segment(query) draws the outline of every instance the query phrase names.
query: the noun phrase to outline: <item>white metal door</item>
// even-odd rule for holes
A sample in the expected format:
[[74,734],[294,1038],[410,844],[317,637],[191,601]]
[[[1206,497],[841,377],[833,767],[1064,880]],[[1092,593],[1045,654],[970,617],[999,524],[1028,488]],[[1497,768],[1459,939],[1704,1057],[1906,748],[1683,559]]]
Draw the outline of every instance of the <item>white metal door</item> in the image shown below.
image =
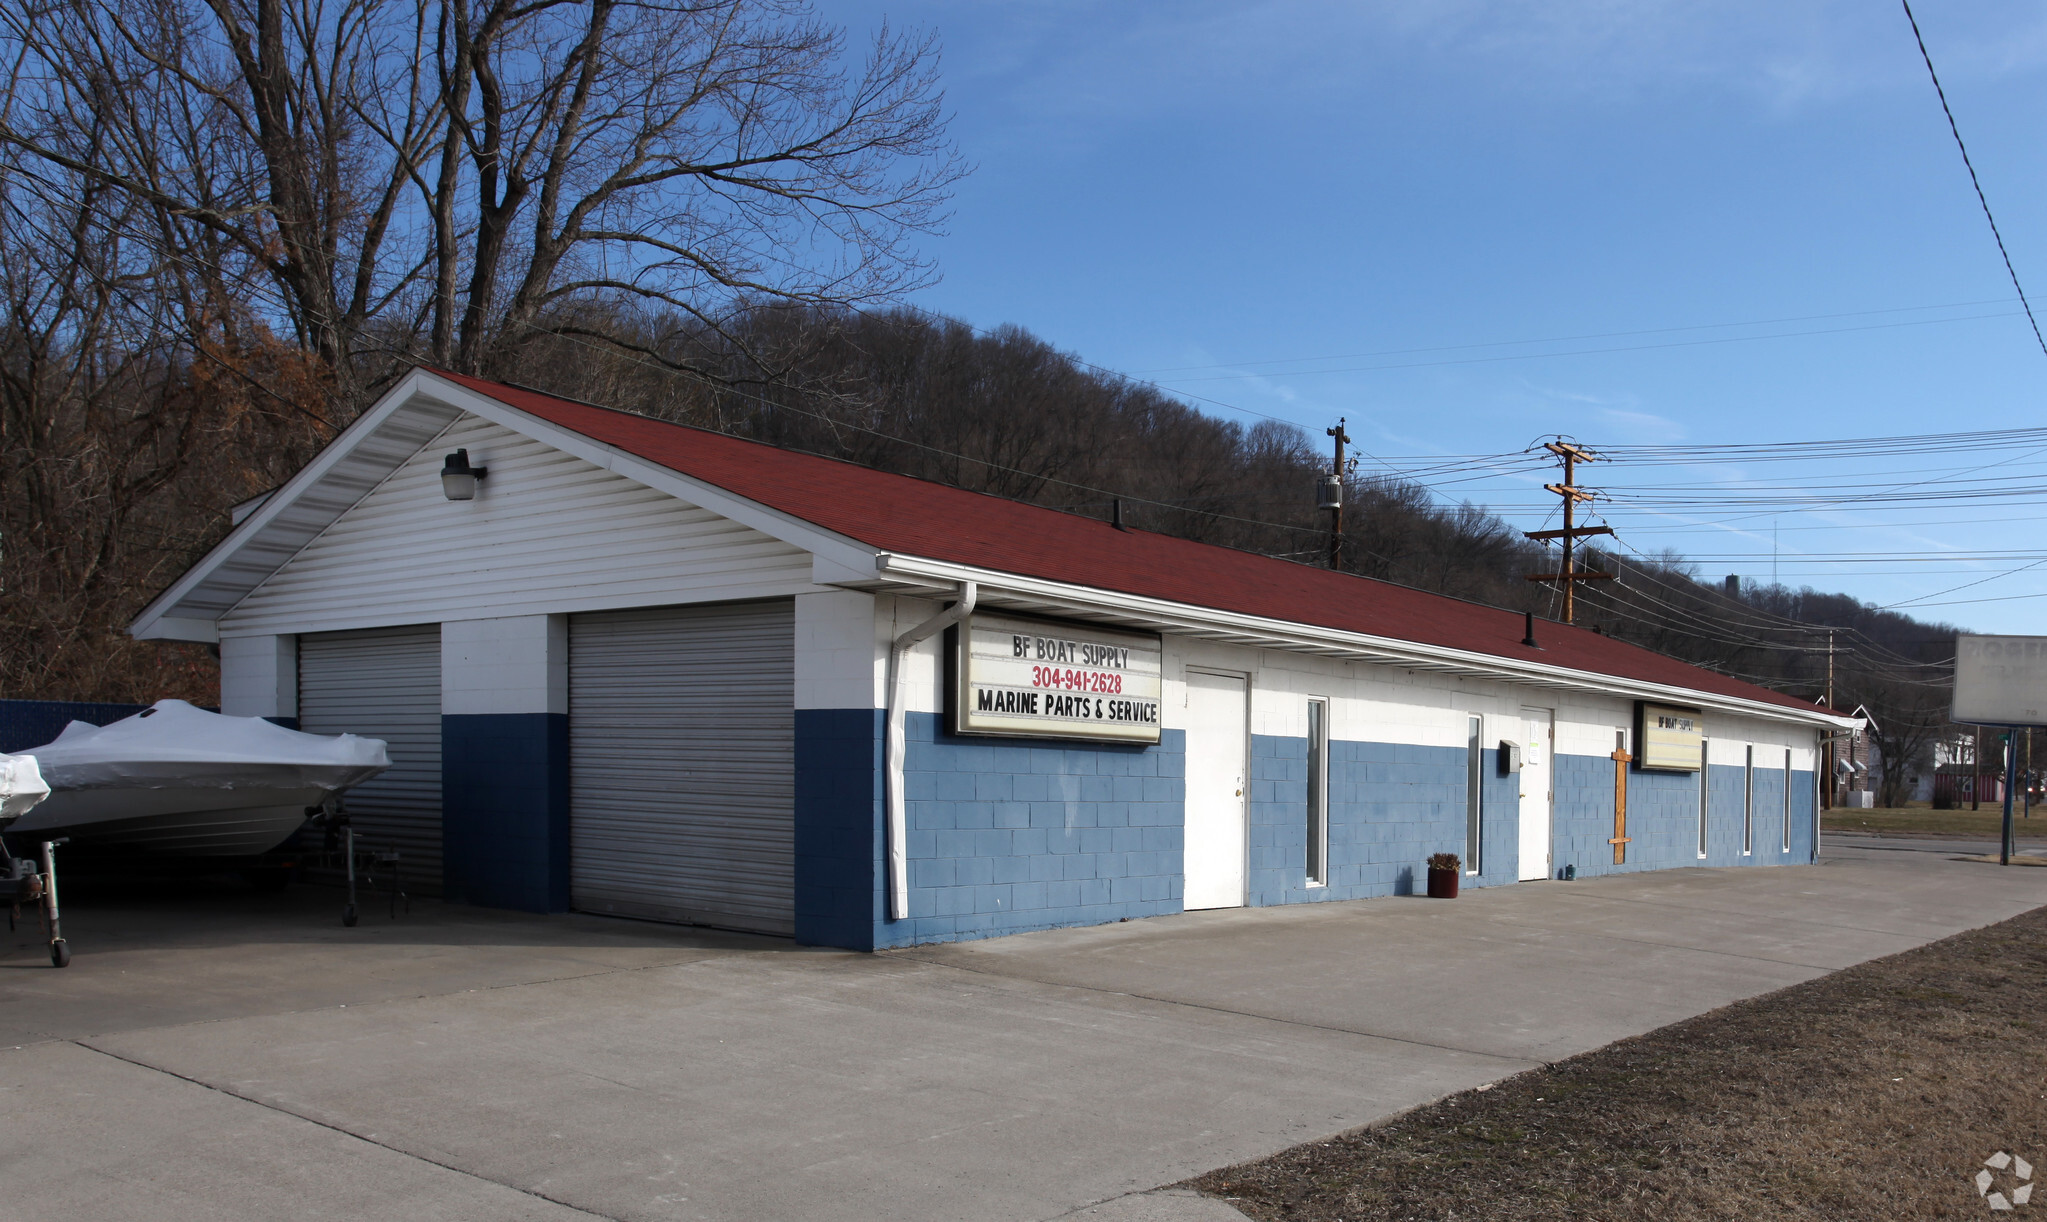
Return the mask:
[[1248,765],[1248,680],[1243,677],[1190,672],[1187,677],[1185,830],[1184,839],[1184,907],[1189,910],[1241,906],[1245,902]]
[[1524,707],[1522,713],[1524,727],[1519,792],[1519,879],[1524,880],[1545,879],[1550,876],[1553,784],[1552,758],[1554,713],[1548,708]]
[[570,620],[571,904],[579,910],[786,934],[793,932],[793,601],[777,601],[581,615]]
[[399,872],[407,891],[439,894],[442,878],[441,667],[439,625],[302,635],[298,640],[299,722],[301,730],[321,734],[353,733],[386,741],[391,768],[346,792],[343,801],[360,843],[366,848],[394,848],[400,853]]

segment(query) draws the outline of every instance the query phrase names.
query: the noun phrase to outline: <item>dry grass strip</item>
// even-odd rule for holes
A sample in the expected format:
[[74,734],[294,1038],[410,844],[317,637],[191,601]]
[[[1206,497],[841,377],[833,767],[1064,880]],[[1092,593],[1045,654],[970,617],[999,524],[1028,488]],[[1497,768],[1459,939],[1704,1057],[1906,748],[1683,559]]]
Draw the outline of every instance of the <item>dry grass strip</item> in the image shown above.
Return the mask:
[[[1985,1159],[2001,1149],[2047,1165],[2047,907],[2004,922],[1740,1003],[1401,1115],[1388,1122],[1189,1181],[1262,1222],[1555,1219],[1909,1219],[2047,1216],[2047,1192],[2006,1214],[1994,1214],[1972,1181]],[[2006,1169],[1992,1190],[2016,1189],[2015,1169]]]

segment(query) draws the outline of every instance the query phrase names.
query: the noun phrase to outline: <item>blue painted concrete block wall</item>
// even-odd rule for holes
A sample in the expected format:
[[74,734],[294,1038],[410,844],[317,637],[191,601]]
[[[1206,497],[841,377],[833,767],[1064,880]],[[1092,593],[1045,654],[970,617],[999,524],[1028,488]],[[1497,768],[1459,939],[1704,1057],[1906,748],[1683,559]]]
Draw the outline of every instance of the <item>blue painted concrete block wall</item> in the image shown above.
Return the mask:
[[1184,733],[1167,729],[1156,747],[965,738],[944,733],[938,713],[907,715],[905,782],[910,890],[908,919],[879,924],[878,946],[965,939],[1062,926],[1095,924],[1182,911],[1184,776]]
[[442,716],[443,882],[447,897],[479,905],[537,912],[567,911],[569,901],[568,719],[564,713],[446,715]]
[[1698,774],[1630,771],[1627,862],[1615,866],[1608,841],[1614,825],[1613,761],[1607,757],[1560,755],[1555,761],[1554,865],[1575,864],[1580,876],[1687,866],[1778,865],[1812,860],[1813,783],[1809,769],[1790,773],[1790,851],[1785,851],[1785,769],[1756,768],[1751,852],[1743,854],[1743,831],[1747,769],[1738,765],[1709,765],[1705,784],[1710,792],[1707,820],[1707,856],[1701,860],[1697,849],[1701,781]]
[[[1330,743],[1328,878],[1325,886],[1306,885],[1308,751],[1306,738],[1253,736],[1248,903],[1255,906],[1413,893],[1425,882],[1426,858],[1438,851],[1454,852],[1468,864],[1472,855],[1467,841],[1468,749],[1334,740]],[[1484,750],[1481,762],[1481,874],[1463,879],[1467,887],[1514,881],[1517,866],[1518,790],[1515,778],[1499,776],[1497,751]]]
[[[1185,794],[1184,733],[1168,730],[1155,748],[955,737],[945,732],[939,714],[909,714],[905,773],[911,910],[904,921],[887,920],[882,781],[883,715],[879,710],[802,710],[797,712],[796,909],[798,941],[863,949],[972,938],[1181,912]],[[1331,743],[1328,884],[1311,888],[1306,881],[1307,742],[1301,738],[1254,736],[1251,746],[1247,901],[1254,906],[1403,894],[1420,890],[1428,855],[1446,850],[1472,860],[1467,837],[1467,749],[1336,740]],[[1811,859],[1811,772],[1792,773],[1792,851],[1783,853],[1783,770],[1757,769],[1755,854],[1740,854],[1744,769],[1719,765],[1710,770],[1709,858],[1697,854],[1699,779],[1695,774],[1630,772],[1629,861],[1612,865],[1613,760],[1564,754],[1555,759],[1554,865],[1575,864],[1583,875],[1687,865],[1778,864]],[[1519,777],[1500,774],[1498,751],[1487,749],[1480,770],[1483,873],[1463,879],[1466,887],[1508,883],[1519,878]]]
[[[1483,841],[1481,859],[1482,872],[1476,881],[1480,886],[1516,882],[1520,876],[1519,847],[1519,802],[1520,778],[1518,774],[1501,774],[1499,751],[1492,749],[1484,751],[1482,825]],[[1466,878],[1467,885],[1475,880]]]
[[883,710],[872,709],[798,710],[795,715],[794,856],[795,936],[800,944],[874,950],[884,925]]

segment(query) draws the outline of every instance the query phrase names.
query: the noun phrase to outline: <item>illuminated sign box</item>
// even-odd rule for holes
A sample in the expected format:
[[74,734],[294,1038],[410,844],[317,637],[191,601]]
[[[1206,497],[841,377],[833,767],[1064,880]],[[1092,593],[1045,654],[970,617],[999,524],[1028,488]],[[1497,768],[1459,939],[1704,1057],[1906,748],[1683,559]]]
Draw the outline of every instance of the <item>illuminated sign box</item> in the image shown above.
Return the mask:
[[956,734],[1065,739],[1150,744],[1160,742],[1161,637],[1051,621],[976,612],[952,632],[951,728]]
[[2047,724],[2047,638],[2032,636],[1991,636],[1966,634],[1956,636],[1956,656],[1951,715],[1955,722],[1983,725],[2028,726]]
[[1636,730],[1637,766],[1645,770],[1697,772],[1703,767],[1704,724],[1701,709],[1638,701]]

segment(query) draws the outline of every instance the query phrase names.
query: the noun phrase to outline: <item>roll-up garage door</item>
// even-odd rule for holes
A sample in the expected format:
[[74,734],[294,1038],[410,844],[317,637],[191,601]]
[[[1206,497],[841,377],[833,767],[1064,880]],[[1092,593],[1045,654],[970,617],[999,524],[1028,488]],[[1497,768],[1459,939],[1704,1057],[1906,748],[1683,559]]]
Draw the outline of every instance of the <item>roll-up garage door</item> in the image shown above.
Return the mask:
[[571,903],[579,910],[786,934],[793,930],[793,602],[770,602],[588,614],[570,619]]
[[408,892],[439,894],[442,882],[441,662],[439,625],[302,635],[299,640],[299,722],[304,731],[323,734],[351,733],[385,740],[392,765],[387,771],[351,789],[343,799],[360,844],[369,848],[395,848],[400,854],[400,875]]

